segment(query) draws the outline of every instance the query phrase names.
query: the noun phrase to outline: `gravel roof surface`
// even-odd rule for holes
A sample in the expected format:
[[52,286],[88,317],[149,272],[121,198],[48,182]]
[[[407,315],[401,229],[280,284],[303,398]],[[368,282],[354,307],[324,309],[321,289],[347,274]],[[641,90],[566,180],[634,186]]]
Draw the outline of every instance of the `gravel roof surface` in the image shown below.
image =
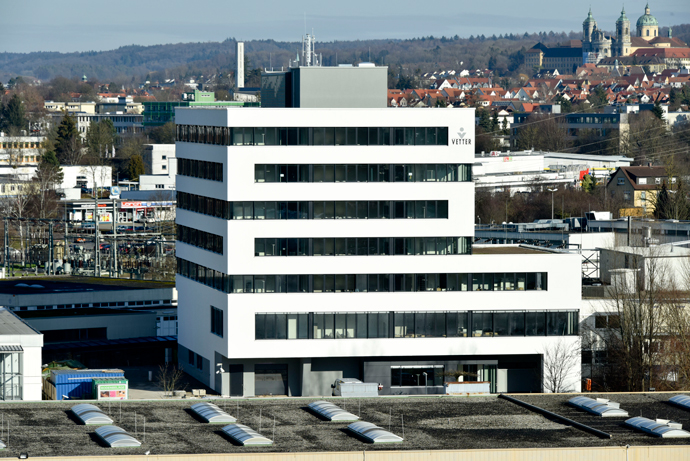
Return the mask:
[[[80,426],[69,410],[76,402],[4,403],[0,405],[1,418],[6,423],[0,439],[8,443],[7,420],[10,427],[9,448],[0,452],[0,457],[16,457],[21,451],[33,456],[88,456],[122,454],[141,454],[148,450],[159,454],[344,451],[406,449],[412,450],[435,449],[470,449],[560,447],[678,444],[690,444],[690,439],[662,440],[622,427],[623,418],[598,418],[565,405],[571,395],[515,395],[519,399],[613,434],[613,439],[602,439],[577,429],[557,423],[506,400],[495,397],[429,397],[358,399],[328,399],[350,412],[361,415],[361,420],[374,423],[398,435],[403,436],[402,417],[404,421],[404,442],[400,444],[371,445],[354,438],[345,429],[348,423],[326,422],[305,409],[315,398],[260,399],[213,401],[244,424],[274,440],[274,447],[246,448],[235,445],[221,433],[221,426],[201,423],[188,409],[200,400],[141,401],[123,401],[120,419],[120,402],[93,402],[114,419],[115,423],[143,442],[140,448],[106,448],[95,435],[95,426]],[[690,428],[690,413],[665,403],[673,394],[607,395],[633,416],[668,417]],[[134,421],[135,412],[137,416],[136,433]]]

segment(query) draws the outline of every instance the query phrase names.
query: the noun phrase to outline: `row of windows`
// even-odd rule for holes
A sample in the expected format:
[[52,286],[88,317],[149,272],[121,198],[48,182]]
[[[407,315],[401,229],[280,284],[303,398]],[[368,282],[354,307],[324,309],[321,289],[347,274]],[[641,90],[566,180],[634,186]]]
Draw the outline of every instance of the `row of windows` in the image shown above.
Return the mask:
[[323,274],[257,275],[229,275],[177,257],[177,270],[178,274],[226,293],[302,293],[379,292],[462,291],[520,291],[547,290],[547,273],[472,273],[382,274]]
[[476,337],[535,336],[566,336],[578,334],[578,311],[469,311],[465,312],[368,312],[332,313],[255,313],[255,340],[273,339],[359,339],[402,338]]
[[303,164],[255,164],[255,182],[398,182],[447,182],[472,181],[471,165],[467,164],[319,164],[312,165]]
[[366,255],[370,256],[391,255],[444,255],[471,254],[472,239],[468,237],[404,237],[356,238],[255,238],[255,256],[337,256]]
[[216,181],[223,181],[223,164],[221,163],[211,162],[198,160],[179,158],[177,160],[178,166],[177,173],[181,175]]
[[224,145],[256,145],[260,146],[297,145],[305,146],[310,145],[324,146],[345,145],[368,145],[372,146],[387,145],[448,145],[448,127],[284,127],[229,127],[182,125],[176,125],[176,141]]
[[168,305],[172,304],[172,300],[155,300],[153,301],[149,300],[147,301],[112,302],[90,303],[64,304],[56,305],[19,306],[12,307],[12,310],[26,311],[33,310],[69,309],[73,308],[94,307],[121,307],[128,306],[161,305]]
[[36,149],[43,148],[43,143],[36,141],[26,142],[11,141],[7,142],[0,142],[0,149]]
[[224,240],[223,236],[210,233],[193,228],[181,225],[177,225],[177,240],[215,253],[222,254],[224,246],[223,241]]
[[230,202],[184,192],[177,192],[178,201],[177,205],[181,209],[225,219],[245,220],[276,219],[448,219],[448,200],[386,201],[258,201]]

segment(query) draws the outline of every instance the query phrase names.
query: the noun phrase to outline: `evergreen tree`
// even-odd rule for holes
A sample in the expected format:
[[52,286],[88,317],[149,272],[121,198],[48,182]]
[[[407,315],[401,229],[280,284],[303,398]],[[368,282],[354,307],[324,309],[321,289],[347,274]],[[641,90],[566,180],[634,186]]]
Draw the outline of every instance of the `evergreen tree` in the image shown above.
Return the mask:
[[139,181],[139,176],[145,174],[145,167],[143,159],[139,154],[135,154],[130,157],[127,167],[127,172],[129,176],[129,180],[134,181]]
[[55,152],[61,163],[74,165],[79,163],[80,157],[77,151],[80,151],[79,135],[77,130],[75,118],[66,113],[57,129],[56,146]]
[[492,128],[492,122],[489,114],[486,109],[478,110],[479,114],[479,125],[485,133],[489,133],[493,131]]
[[53,151],[47,151],[42,155],[41,160],[37,169],[36,175],[39,180],[44,181],[49,185],[54,186],[61,184],[64,177],[58,158]]
[[660,219],[668,219],[668,216],[667,216],[670,205],[670,199],[667,187],[666,182],[664,181],[661,189],[656,196],[654,203],[654,210],[653,214],[655,218]]
[[497,111],[494,111],[491,122],[491,130],[492,132],[496,132],[498,130],[499,126],[498,116]]
[[664,112],[659,102],[656,102],[653,109],[652,110],[652,114],[660,120],[664,120]]
[[592,194],[594,190],[596,183],[594,179],[592,178],[591,174],[585,174],[582,179],[581,184],[582,190],[588,193]]
[[14,94],[10,99],[7,104],[2,107],[0,124],[1,123],[0,129],[8,130],[14,129],[17,130],[22,130],[26,129],[25,109],[18,95]]

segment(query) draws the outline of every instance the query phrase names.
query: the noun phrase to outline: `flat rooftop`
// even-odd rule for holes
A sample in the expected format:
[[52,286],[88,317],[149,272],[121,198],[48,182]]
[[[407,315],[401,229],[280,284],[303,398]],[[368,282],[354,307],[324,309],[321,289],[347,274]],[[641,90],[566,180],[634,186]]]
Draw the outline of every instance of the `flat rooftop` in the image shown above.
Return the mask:
[[529,248],[517,245],[496,245],[489,245],[483,246],[475,245],[472,249],[472,254],[477,255],[499,255],[522,254],[551,254],[546,251],[541,251],[533,248]]
[[[370,422],[399,435],[403,433],[401,418],[404,422],[404,442],[399,444],[371,445],[352,437],[345,429],[348,423],[326,422],[306,410],[306,405],[320,398],[247,399],[217,400],[212,401],[243,423],[275,441],[273,446],[248,448],[235,445],[222,435],[221,426],[205,424],[196,419],[188,409],[200,400],[142,401],[126,401],[120,402],[92,402],[115,419],[115,423],[143,442],[140,448],[109,449],[103,446],[95,435],[95,426],[80,426],[68,410],[79,401],[68,402],[2,403],[4,421],[10,421],[12,441],[2,456],[15,456],[26,451],[31,457],[46,456],[64,457],[142,454],[147,451],[157,454],[175,454],[407,450],[588,447],[605,447],[667,445],[690,445],[690,439],[660,439],[623,426],[624,418],[599,418],[569,407],[566,401],[579,394],[533,394],[514,397],[612,434],[612,439],[603,439],[582,430],[555,422],[511,402],[495,397],[400,397],[365,399],[327,398],[332,402]],[[586,394],[590,397],[605,397],[618,402],[632,416],[667,418],[690,426],[690,412],[666,403],[673,394]],[[138,423],[136,434],[134,424],[135,411]],[[146,433],[144,443],[143,422],[145,417]]]
[[0,337],[6,335],[10,336],[23,335],[39,335],[39,332],[24,322],[16,315],[12,312],[4,307],[0,307]]
[[111,291],[141,289],[155,289],[174,288],[174,282],[163,282],[122,279],[68,276],[57,276],[55,277],[32,277],[16,278],[0,280],[0,293],[16,295],[95,291]]

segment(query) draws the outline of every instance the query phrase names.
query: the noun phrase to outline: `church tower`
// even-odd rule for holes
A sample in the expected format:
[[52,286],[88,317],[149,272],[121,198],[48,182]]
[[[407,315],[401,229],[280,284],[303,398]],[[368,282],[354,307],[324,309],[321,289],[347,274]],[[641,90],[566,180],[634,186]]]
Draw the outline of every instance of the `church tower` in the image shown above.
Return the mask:
[[616,34],[617,48],[614,54],[621,56],[626,56],[630,55],[631,47],[630,22],[625,13],[624,7],[616,23]]
[[597,26],[597,24],[593,17],[590,6],[589,12],[587,17],[583,23],[583,44],[592,42],[592,35]]

